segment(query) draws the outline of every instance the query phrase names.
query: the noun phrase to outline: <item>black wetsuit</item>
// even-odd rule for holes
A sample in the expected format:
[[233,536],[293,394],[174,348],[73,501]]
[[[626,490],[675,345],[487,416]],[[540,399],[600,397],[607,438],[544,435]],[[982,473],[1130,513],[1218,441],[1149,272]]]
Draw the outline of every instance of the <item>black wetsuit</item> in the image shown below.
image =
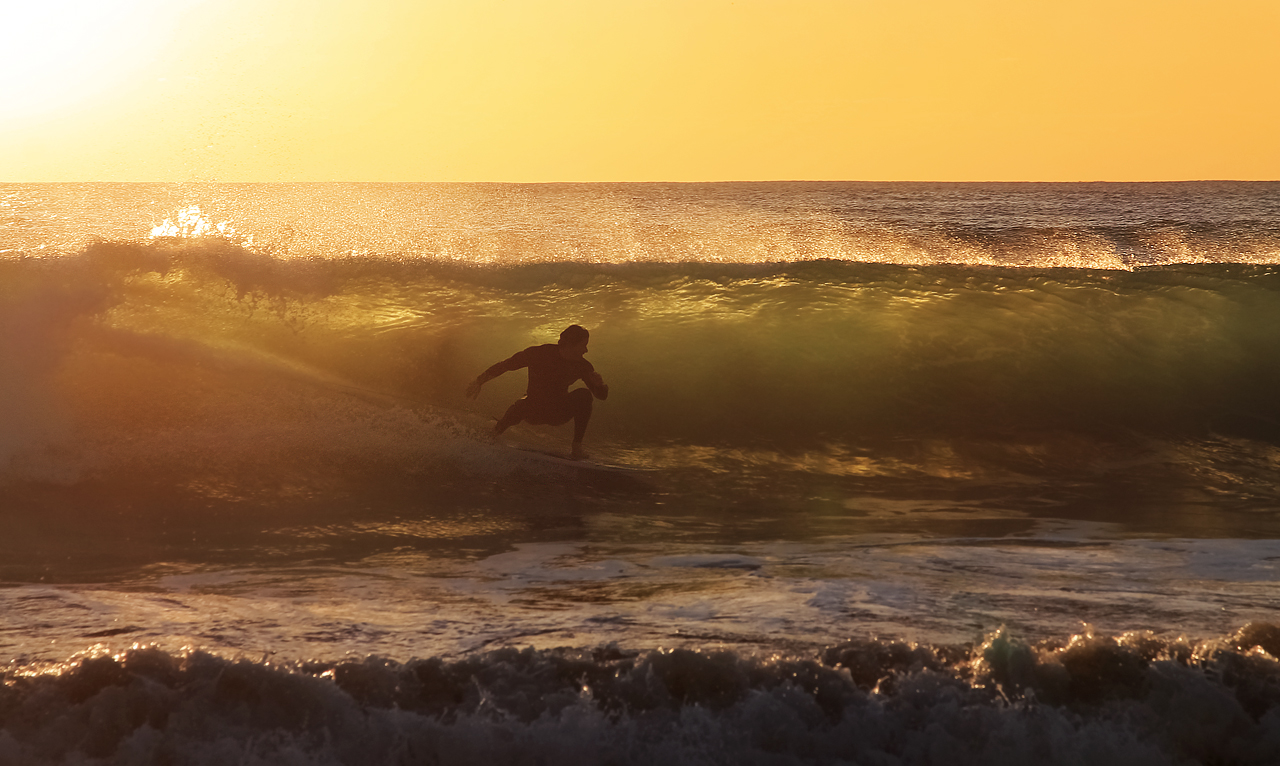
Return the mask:
[[[607,397],[607,389],[600,386],[592,364],[583,358],[564,359],[555,343],[532,346],[489,368],[482,377],[488,380],[505,373],[527,367],[529,371],[526,395],[510,407],[496,427],[499,433],[514,424],[525,421],[535,424],[560,425],[574,418],[575,424],[574,442],[581,441],[591,414],[593,397],[603,399]],[[587,387],[568,391],[569,386],[581,379]]]

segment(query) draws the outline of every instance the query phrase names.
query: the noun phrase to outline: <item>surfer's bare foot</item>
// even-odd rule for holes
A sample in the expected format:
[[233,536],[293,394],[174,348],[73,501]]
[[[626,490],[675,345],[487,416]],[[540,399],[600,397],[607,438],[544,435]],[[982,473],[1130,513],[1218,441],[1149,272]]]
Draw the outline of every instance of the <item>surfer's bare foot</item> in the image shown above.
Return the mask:
[[583,448],[580,443],[573,443],[571,451],[570,458],[574,460],[584,460],[589,457],[588,453]]

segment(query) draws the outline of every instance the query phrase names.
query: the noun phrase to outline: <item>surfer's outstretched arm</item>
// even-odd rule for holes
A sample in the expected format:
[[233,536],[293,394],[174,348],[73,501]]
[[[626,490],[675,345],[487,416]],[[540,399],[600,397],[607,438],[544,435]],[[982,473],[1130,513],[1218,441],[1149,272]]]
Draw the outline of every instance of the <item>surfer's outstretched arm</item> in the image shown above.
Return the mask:
[[513,355],[507,359],[497,363],[488,368],[469,384],[465,392],[468,399],[476,399],[483,385],[487,382],[505,373],[523,368],[528,366],[528,349]]

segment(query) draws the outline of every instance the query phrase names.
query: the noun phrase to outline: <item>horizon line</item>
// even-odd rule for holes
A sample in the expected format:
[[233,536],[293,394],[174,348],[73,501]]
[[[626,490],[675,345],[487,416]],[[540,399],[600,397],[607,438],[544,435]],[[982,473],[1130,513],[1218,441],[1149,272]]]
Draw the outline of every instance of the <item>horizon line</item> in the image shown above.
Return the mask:
[[991,179],[942,180],[932,179],[727,179],[705,180],[560,180],[538,181],[452,180],[361,180],[351,179],[303,180],[229,180],[216,179],[153,180],[66,179],[60,180],[0,180],[0,184],[264,184],[366,184],[517,185],[645,185],[772,184],[1035,184],[1162,184],[1189,183],[1277,183],[1280,179],[1201,178],[1141,179],[1126,180],[1104,179],[1083,179],[1069,180]]

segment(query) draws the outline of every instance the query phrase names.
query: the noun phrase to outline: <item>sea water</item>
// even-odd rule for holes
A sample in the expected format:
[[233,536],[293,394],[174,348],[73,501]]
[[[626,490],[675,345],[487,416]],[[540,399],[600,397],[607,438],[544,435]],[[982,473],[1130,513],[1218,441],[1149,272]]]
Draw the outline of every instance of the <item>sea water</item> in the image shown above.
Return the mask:
[[[0,691],[0,763],[637,763],[710,764],[1277,763],[1280,754],[1280,183],[1063,184],[736,183],[730,184],[0,184],[0,647],[8,664]],[[492,380],[474,402],[462,393],[479,371],[575,322],[592,330],[589,358],[612,389],[596,406],[586,443],[595,460],[635,469],[613,474],[549,463],[486,437],[493,418],[523,393],[523,372]],[[506,443],[564,450],[570,428],[516,426]]]

